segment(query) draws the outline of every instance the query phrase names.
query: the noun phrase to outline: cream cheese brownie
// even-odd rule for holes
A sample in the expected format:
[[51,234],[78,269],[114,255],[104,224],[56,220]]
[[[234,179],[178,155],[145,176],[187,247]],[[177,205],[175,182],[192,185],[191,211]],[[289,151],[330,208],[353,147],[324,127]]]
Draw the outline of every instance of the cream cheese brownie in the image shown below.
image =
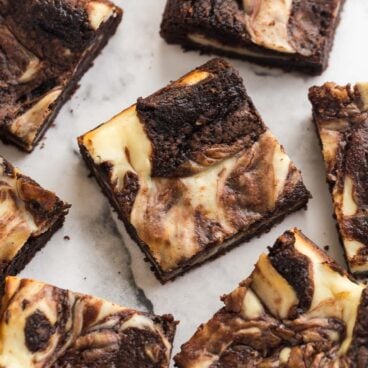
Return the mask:
[[141,312],[114,304],[98,298],[62,289],[33,280],[7,277],[5,291],[1,304],[0,327],[0,367],[5,368],[139,368],[168,368],[176,325],[171,315],[158,316]]
[[194,336],[182,346],[181,352],[174,358],[178,368],[247,368],[251,367],[274,368],[310,368],[314,367],[333,368],[363,368],[368,366],[368,337],[367,333],[368,299],[368,288],[364,285],[356,282],[324,252],[307,238],[297,228],[283,234],[269,250],[269,254],[262,254],[259,259],[251,276],[240,284],[232,293],[222,298],[225,305],[210,321],[200,326]]
[[320,74],[327,66],[330,52],[343,3],[343,0],[217,0],[167,0],[166,6],[161,27],[161,35],[169,44],[180,44],[186,49],[192,49],[244,59],[264,65],[281,67],[285,69],[294,69],[311,74]]
[[7,143],[11,143],[28,152],[32,151],[65,102],[75,91],[78,81],[91,65],[94,59],[115,31],[122,17],[122,10],[106,0],[0,0],[0,138]]
[[265,231],[292,211],[305,207],[310,195],[303,184],[301,175],[270,131],[266,128],[247,93],[239,74],[224,60],[214,59],[149,97],[142,99],[106,123],[80,137],[79,142],[81,153],[114,207],[124,222],[128,231],[150,260],[159,279],[164,282],[252,237]]
[[21,271],[32,258],[48,241],[53,234],[61,227],[70,206],[61,200],[53,193],[44,189],[31,179],[23,174],[0,156],[0,289],[3,285],[4,279],[6,275],[14,275]]
[[333,83],[327,83],[321,87],[314,87],[310,89],[309,97],[313,106],[314,121],[320,138],[327,174],[327,178],[333,201],[335,214],[342,243],[344,247],[347,261],[351,272],[357,275],[368,275],[368,166],[367,162],[368,154],[368,84],[361,83],[354,86],[339,86]]

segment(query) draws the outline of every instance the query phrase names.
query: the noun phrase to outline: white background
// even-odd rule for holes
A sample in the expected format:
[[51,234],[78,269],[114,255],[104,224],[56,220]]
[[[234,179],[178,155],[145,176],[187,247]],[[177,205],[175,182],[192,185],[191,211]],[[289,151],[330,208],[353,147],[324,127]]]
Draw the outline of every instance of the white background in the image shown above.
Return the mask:
[[[22,276],[36,278],[66,288],[99,296],[124,305],[158,313],[171,313],[181,322],[178,328],[174,351],[192,335],[198,325],[208,319],[221,305],[219,296],[230,291],[250,273],[257,258],[285,230],[295,226],[299,227],[320,246],[331,245],[330,253],[343,265],[343,258],[333,220],[331,202],[325,181],[324,167],[317,138],[311,120],[311,111],[306,92],[310,86],[328,81],[343,83],[368,80],[368,0],[347,0],[338,30],[328,70],[320,77],[309,77],[264,68],[239,61],[232,62],[244,78],[247,90],[267,124],[285,147],[288,153],[302,171],[306,185],[313,195],[307,210],[290,216],[284,222],[262,237],[254,240],[164,286],[156,280],[139,249],[126,236],[124,229],[93,179],[88,178],[88,172],[78,152],[76,137],[93,128],[136,101],[137,97],[148,95],[208,60],[210,56],[202,56],[194,52],[183,53],[179,47],[166,45],[158,33],[165,0],[119,0],[115,2],[125,9],[124,19],[116,35],[97,59],[94,66],[82,79],[81,86],[72,99],[64,107],[56,120],[56,126],[47,131],[43,150],[40,144],[30,156],[10,146],[0,145],[1,154],[46,188],[54,191],[73,206],[64,226],[22,272]],[[64,240],[65,235],[70,236],[70,241]]]

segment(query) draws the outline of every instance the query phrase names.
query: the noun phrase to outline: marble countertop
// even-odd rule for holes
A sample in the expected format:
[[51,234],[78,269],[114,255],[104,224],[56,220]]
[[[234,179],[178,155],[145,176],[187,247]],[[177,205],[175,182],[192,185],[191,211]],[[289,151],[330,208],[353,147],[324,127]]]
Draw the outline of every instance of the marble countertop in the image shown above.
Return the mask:
[[0,145],[0,153],[45,187],[54,191],[73,206],[64,226],[24,270],[21,276],[34,278],[77,291],[93,294],[124,305],[160,314],[171,313],[180,321],[175,342],[174,354],[183,342],[191,336],[199,324],[209,319],[215,311],[221,307],[219,296],[230,291],[250,273],[257,258],[284,230],[297,226],[320,246],[330,245],[330,254],[343,264],[343,257],[332,216],[332,206],[325,180],[324,168],[319,146],[311,121],[311,108],[306,96],[310,86],[328,81],[343,83],[368,80],[368,50],[363,37],[368,34],[368,0],[347,0],[338,31],[328,70],[321,77],[307,77],[264,68],[239,61],[232,61],[245,80],[246,87],[265,121],[303,173],[305,183],[313,196],[306,211],[301,211],[289,217],[269,233],[252,241],[164,286],[156,280],[138,247],[131,241],[94,180],[88,177],[88,172],[78,152],[76,137],[106,120],[136,101],[137,97],[148,95],[211,58],[194,52],[183,53],[179,47],[166,45],[158,33],[165,0],[116,0],[125,10],[124,19],[116,35],[97,59],[94,66],[82,79],[81,86],[56,119],[56,125],[47,132],[46,137],[31,155],[25,154],[10,146]]

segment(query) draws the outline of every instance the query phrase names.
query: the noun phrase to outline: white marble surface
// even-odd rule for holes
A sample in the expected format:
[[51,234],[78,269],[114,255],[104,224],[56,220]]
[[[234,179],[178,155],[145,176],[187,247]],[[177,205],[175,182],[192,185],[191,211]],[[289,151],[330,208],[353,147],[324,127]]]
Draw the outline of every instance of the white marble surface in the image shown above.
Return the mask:
[[[0,153],[44,186],[55,191],[73,205],[64,227],[22,272],[22,276],[35,278],[78,291],[97,295],[125,305],[159,313],[172,313],[181,322],[178,328],[174,352],[194,331],[197,325],[207,320],[221,305],[218,296],[232,290],[238,282],[249,274],[256,259],[284,230],[296,225],[321,246],[331,245],[330,253],[343,263],[343,259],[332,216],[332,206],[325,182],[325,175],[319,147],[311,121],[311,113],[306,91],[311,86],[329,80],[344,83],[368,79],[366,36],[368,32],[368,0],[347,0],[330,61],[330,67],[321,77],[311,78],[264,68],[237,61],[233,62],[245,80],[248,91],[267,124],[279,139],[303,173],[306,185],[313,194],[308,210],[290,216],[268,234],[239,247],[228,254],[189,273],[164,287],[155,279],[138,248],[131,242],[94,180],[90,179],[77,149],[76,137],[106,120],[134,102],[137,97],[148,95],[210,58],[196,53],[183,53],[179,47],[166,45],[158,34],[160,22],[165,0],[116,0],[125,10],[124,19],[116,35],[96,61],[94,66],[81,81],[81,86],[70,102],[65,105],[56,121],[56,125],[47,132],[43,150],[39,147],[29,156],[9,146],[0,145]],[[64,240],[65,235],[70,236],[70,241]]]

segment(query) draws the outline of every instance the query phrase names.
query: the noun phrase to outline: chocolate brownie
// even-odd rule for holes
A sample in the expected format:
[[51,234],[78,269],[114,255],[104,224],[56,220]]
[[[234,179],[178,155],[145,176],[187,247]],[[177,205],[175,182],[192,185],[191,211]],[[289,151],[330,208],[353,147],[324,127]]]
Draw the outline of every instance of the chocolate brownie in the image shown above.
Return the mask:
[[11,143],[28,152],[32,151],[56,116],[61,107],[77,88],[78,81],[91,65],[94,59],[115,31],[122,18],[122,10],[106,0],[0,0],[0,137],[4,142]]
[[33,257],[47,242],[54,233],[61,227],[70,206],[61,200],[53,193],[40,187],[35,181],[24,175],[3,158],[0,155],[0,243],[1,247],[0,258],[0,289],[3,284],[6,275],[14,275],[21,271]]
[[272,134],[266,127],[246,92],[241,78],[236,70],[224,60],[214,59],[149,97],[139,99],[136,104],[119,114],[110,121],[83,135],[78,139],[82,155],[134,239],[140,246],[152,263],[159,279],[164,282],[254,236],[267,230],[286,215],[298,209],[305,207],[310,196],[303,183],[301,175]]
[[169,44],[180,44],[186,49],[195,49],[207,53],[215,53],[232,57],[240,58],[263,65],[280,67],[289,70],[293,69],[310,74],[320,74],[327,66],[329,56],[344,0],[195,0],[167,0],[161,27],[161,35]]
[[320,139],[327,172],[327,179],[333,200],[335,213],[341,240],[345,249],[346,258],[352,273],[357,274],[368,275],[368,148],[368,84],[360,83],[353,86],[339,86],[333,83],[327,83],[320,87],[314,87],[310,89],[309,97],[313,107],[314,120]]
[[368,288],[354,280],[323,251],[302,234],[299,230],[295,229],[284,233],[269,250],[269,254],[262,254],[259,259],[251,276],[244,281],[231,293],[222,298],[225,306],[215,314],[211,320],[200,326],[192,338],[182,346],[181,351],[174,359],[178,368],[204,368],[295,367],[306,368],[319,367],[324,368],[335,367],[363,368],[368,366],[368,336],[367,331],[368,299]]
[[5,368],[115,368],[168,368],[175,331],[176,323],[171,315],[158,316],[141,312],[114,304],[98,298],[62,289],[33,280],[7,277],[4,296],[1,305],[0,324],[1,332],[0,367]]

